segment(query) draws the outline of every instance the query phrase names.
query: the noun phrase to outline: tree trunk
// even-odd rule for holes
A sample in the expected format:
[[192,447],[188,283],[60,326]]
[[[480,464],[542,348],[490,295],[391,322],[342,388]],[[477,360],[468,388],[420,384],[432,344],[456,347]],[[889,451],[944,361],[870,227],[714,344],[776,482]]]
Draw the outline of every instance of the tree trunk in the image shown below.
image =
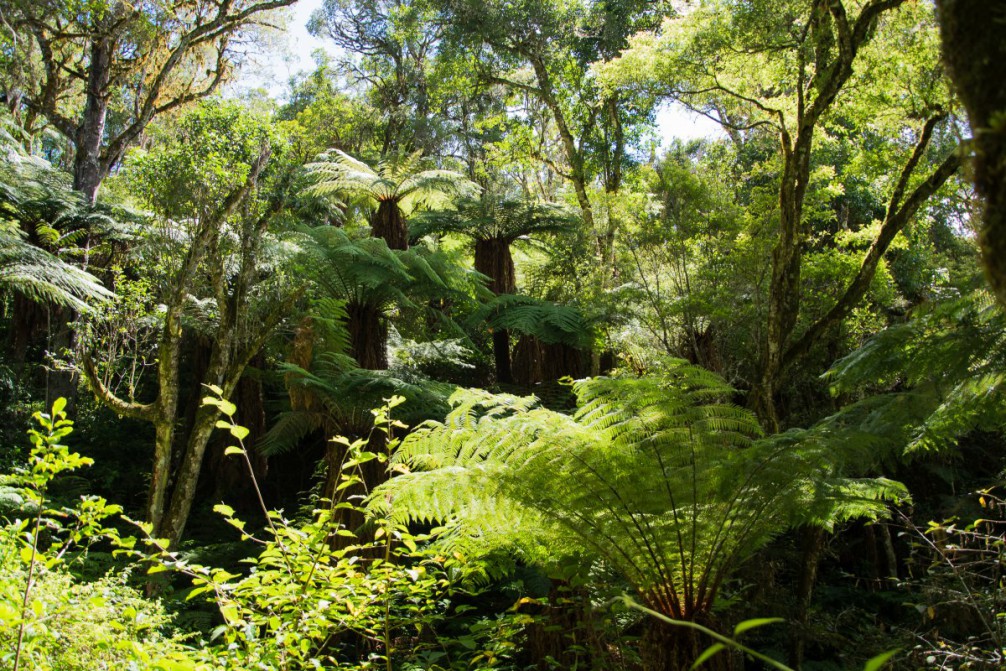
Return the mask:
[[39,341],[46,331],[47,312],[45,307],[40,305],[18,292],[14,292],[12,296],[12,309],[11,332],[9,336],[9,345],[13,362],[17,364],[24,364],[27,358],[28,351],[32,344]]
[[[162,519],[161,524],[155,531],[157,537],[167,539],[174,548],[182,537],[193,503],[205,452],[219,415],[217,408],[213,406],[202,406],[198,411],[186,443],[185,452],[172,489],[170,504]],[[225,399],[230,394],[224,394]]]
[[[516,293],[515,269],[510,247],[510,241],[502,238],[476,239],[474,262],[475,270],[490,278],[489,289],[496,295]],[[507,329],[498,329],[492,334],[497,383],[512,384],[514,380],[510,356],[510,335]]]
[[751,406],[770,433],[778,432],[780,425],[775,400],[779,378],[783,369],[783,355],[799,314],[801,290],[800,283],[802,258],[805,235],[802,224],[802,208],[810,172],[810,155],[813,138],[814,125],[806,125],[801,128],[794,147],[790,148],[787,133],[783,133],[784,167],[779,197],[780,213],[779,238],[773,250],[766,330],[762,349],[760,378],[752,391]]
[[[84,112],[74,138],[75,148],[73,163],[74,176],[72,188],[82,194],[89,205],[94,205],[98,189],[104,176],[101,161],[101,147],[105,129],[108,104],[106,88],[109,82],[113,44],[105,38],[92,42]],[[50,351],[58,358],[73,350],[76,339],[71,324],[77,316],[72,309],[58,306],[51,311],[50,322]],[[49,408],[54,400],[61,397],[67,399],[66,412],[71,417],[75,414],[77,375],[72,369],[62,370],[50,368],[47,374],[46,404]]]
[[1006,40],[1003,35],[1003,26],[1006,21],[1006,3],[1001,0],[937,0],[944,56],[950,76],[967,110],[973,135],[973,177],[976,190],[985,203],[980,238],[983,263],[992,288],[1001,303],[1006,304],[1006,88],[1002,83],[1006,77]]
[[346,307],[349,317],[347,327],[350,337],[351,354],[361,368],[372,370],[386,370],[388,366],[387,351],[388,327],[384,321],[382,312],[379,307],[366,303],[350,302]]
[[796,611],[791,633],[789,656],[789,665],[798,671],[802,666],[807,638],[810,609],[819,565],[825,549],[826,533],[821,527],[804,527],[801,532],[801,546],[802,563],[800,569],[800,579],[796,596]]
[[[74,336],[71,325],[75,315],[73,310],[64,306],[51,307],[50,313],[48,350],[51,357],[57,361],[66,362],[68,366],[73,367],[73,354]],[[52,407],[52,403],[58,398],[66,398],[66,413],[72,417],[75,413],[77,377],[72,369],[59,369],[51,365],[47,370],[46,381],[46,407]]]
[[372,235],[384,240],[390,249],[407,250],[409,246],[408,241],[408,228],[397,202],[392,200],[380,201],[379,205],[372,218]]
[[528,660],[535,669],[548,670],[558,668],[567,669],[596,668],[591,659],[594,652],[591,648],[593,629],[590,608],[590,598],[585,589],[572,587],[568,581],[552,579],[546,603],[533,608],[535,619],[526,628]]
[[[268,473],[268,459],[256,449],[258,442],[268,429],[266,416],[264,392],[260,372],[266,366],[264,357],[260,352],[250,364],[253,368],[242,375],[235,392],[234,402],[237,407],[236,422],[249,430],[250,434],[243,440],[257,480],[261,481]],[[234,443],[230,434],[222,434],[218,440],[214,440],[208,459],[207,470],[213,485],[213,500],[236,499],[244,506],[255,507],[258,503],[248,477],[247,467],[243,461],[225,455],[226,447]]]
[[499,384],[513,384],[514,379],[510,356],[510,334],[508,330],[504,329],[497,329],[492,332],[493,352],[496,374],[496,382]]
[[[690,671],[701,653],[715,642],[694,629],[668,624],[651,617],[646,623],[646,628],[640,643],[640,652],[643,671]],[[723,650],[704,663],[701,668],[705,671],[729,671],[733,667],[730,651]]]
[[570,169],[569,179],[573,184],[576,197],[582,213],[584,224],[589,231],[594,231],[594,222],[592,204],[587,190],[588,185],[583,156],[576,142],[554,90],[551,77],[544,62],[540,56],[529,56],[538,83],[541,99],[552,113]]
[[516,290],[515,268],[510,247],[510,241],[502,238],[493,238],[491,239],[479,239],[475,242],[474,265],[475,270],[490,278],[489,288],[495,295],[508,294],[514,294]]

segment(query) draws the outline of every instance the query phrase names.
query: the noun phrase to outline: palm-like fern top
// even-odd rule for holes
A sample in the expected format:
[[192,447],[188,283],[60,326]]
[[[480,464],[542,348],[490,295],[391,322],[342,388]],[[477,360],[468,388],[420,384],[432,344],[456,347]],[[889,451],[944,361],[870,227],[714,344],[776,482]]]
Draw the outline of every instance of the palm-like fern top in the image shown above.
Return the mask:
[[308,165],[308,170],[317,180],[311,191],[321,195],[345,195],[365,198],[377,203],[390,201],[395,202],[405,215],[420,207],[438,207],[448,204],[452,198],[474,194],[479,188],[457,172],[440,169],[421,169],[421,152],[404,155],[393,155],[379,162],[375,168],[339,150],[334,150],[322,156],[322,160]]
[[455,198],[474,195],[479,188],[460,174],[449,170],[421,168],[421,154],[394,155],[379,162],[375,168],[339,150],[334,150],[322,156],[320,160],[307,166],[309,173],[316,181],[310,189],[313,194],[358,198],[376,207],[371,220],[374,236],[383,238],[392,249],[405,249],[408,245],[408,233],[404,218],[419,208],[433,208],[446,206]]
[[56,248],[70,244],[94,223],[107,223],[108,217],[102,209],[89,206],[70,186],[68,179],[43,160],[21,153],[12,137],[0,133],[0,152],[4,159],[0,172],[0,288],[14,289],[33,299],[85,310],[89,300],[106,298],[111,295],[95,277],[26,240],[25,232],[30,231]]
[[434,232],[452,232],[466,235],[478,241],[498,240],[512,242],[524,237],[541,233],[567,230],[575,224],[576,216],[563,206],[553,203],[536,203],[520,199],[502,198],[489,194],[484,194],[479,198],[465,198],[458,202],[455,210],[430,211],[419,214],[410,225],[410,234],[415,239]]

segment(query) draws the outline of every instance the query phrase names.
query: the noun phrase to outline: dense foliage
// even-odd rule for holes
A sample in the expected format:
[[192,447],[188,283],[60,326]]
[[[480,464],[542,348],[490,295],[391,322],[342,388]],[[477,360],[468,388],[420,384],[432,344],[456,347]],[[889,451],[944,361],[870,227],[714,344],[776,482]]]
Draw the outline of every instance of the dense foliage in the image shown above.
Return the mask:
[[[990,68],[1001,48],[1002,9],[962,0],[697,0],[689,3],[624,0],[150,0],[0,0],[0,414],[0,667],[15,669],[604,669],[666,671],[694,668],[1004,668],[1004,379],[1001,247],[1003,96]],[[306,28],[331,49],[281,87],[256,89],[250,61],[277,58],[297,2],[313,12]]]

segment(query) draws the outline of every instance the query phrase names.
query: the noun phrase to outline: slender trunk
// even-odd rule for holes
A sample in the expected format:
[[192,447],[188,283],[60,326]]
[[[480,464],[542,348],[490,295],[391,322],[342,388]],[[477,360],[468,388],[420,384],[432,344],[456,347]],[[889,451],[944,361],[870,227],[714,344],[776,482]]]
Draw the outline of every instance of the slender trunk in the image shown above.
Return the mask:
[[181,359],[182,329],[180,312],[181,304],[175,304],[168,307],[158,349],[158,394],[153,420],[156,432],[152,473],[147,510],[147,520],[156,531],[161,528],[166,510],[172,467],[172,457],[180,393],[179,367]]
[[170,504],[159,525],[155,530],[158,537],[166,539],[175,547],[182,537],[194,500],[204,455],[218,417],[217,407],[211,406],[202,406],[198,410],[187,440],[182,461],[177,473],[172,491]]
[[160,528],[164,517],[167,500],[168,489],[170,484],[172,450],[175,433],[175,422],[173,416],[167,417],[159,416],[155,422],[155,445],[147,507],[146,519],[154,529]]
[[842,295],[832,308],[806,330],[795,343],[786,349],[780,365],[784,368],[808,353],[827,331],[838,325],[866,295],[882,259],[896,236],[908,223],[920,208],[959,168],[960,160],[956,150],[949,153],[931,174],[905,197],[905,190],[928,146],[936,125],[946,117],[941,113],[930,118],[925,125],[911,157],[904,167],[892,195],[880,230],[863,259],[859,270]]
[[551,112],[560,136],[561,142],[570,170],[569,178],[572,183],[585,225],[589,231],[594,231],[594,222],[592,205],[587,190],[588,183],[582,154],[577,146],[576,141],[566,120],[565,115],[553,89],[552,81],[544,62],[540,57],[531,56],[530,60],[537,79],[542,100]]
[[801,291],[800,282],[803,248],[806,237],[802,222],[802,208],[810,172],[810,156],[814,130],[813,125],[802,123],[795,145],[791,146],[788,134],[784,131],[781,138],[784,163],[779,196],[780,216],[779,237],[773,250],[766,330],[762,350],[760,379],[752,391],[751,405],[767,429],[773,433],[779,430],[780,424],[775,397],[783,367],[783,356],[799,314]]
[[819,565],[825,549],[826,533],[821,527],[804,527],[801,533],[802,564],[800,570],[800,579],[796,596],[796,610],[791,635],[789,655],[789,665],[798,671],[802,666],[808,633],[809,614]]
[[601,252],[601,264],[606,276],[614,278],[617,272],[615,261],[615,240],[619,226],[618,217],[614,216],[611,205],[618,196],[622,180],[622,163],[625,151],[625,139],[619,111],[619,97],[616,92],[604,100],[604,104],[607,123],[607,132],[610,136],[609,142],[613,144],[606,173],[604,186],[608,208],[607,223],[599,244]]

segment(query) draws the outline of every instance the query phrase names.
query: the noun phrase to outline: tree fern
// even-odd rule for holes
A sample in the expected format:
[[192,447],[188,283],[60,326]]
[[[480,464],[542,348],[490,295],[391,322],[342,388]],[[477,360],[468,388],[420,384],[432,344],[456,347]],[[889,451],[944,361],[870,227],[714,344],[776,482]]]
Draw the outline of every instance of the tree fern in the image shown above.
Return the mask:
[[486,322],[492,330],[503,329],[525,335],[533,336],[544,342],[552,344],[563,344],[580,348],[588,348],[593,341],[593,329],[591,324],[584,316],[580,310],[573,306],[562,305],[525,296],[511,295],[501,295],[485,303],[471,315],[469,322],[474,323]]
[[456,172],[438,169],[422,169],[421,153],[390,155],[373,167],[337,149],[323,155],[318,161],[307,166],[308,174],[315,180],[308,193],[323,196],[347,196],[360,199],[374,209],[371,219],[373,236],[384,239],[392,249],[406,249],[408,245],[408,231],[404,218],[419,208],[433,208],[446,206],[453,198],[476,194],[478,187]]
[[572,417],[538,407],[535,399],[468,390],[455,393],[452,412],[443,423],[428,424],[405,439],[394,460],[402,474],[381,487],[372,497],[372,510],[406,520],[443,521],[452,531],[447,540],[456,551],[477,552],[507,546],[529,561],[588,553],[618,570],[651,608],[677,619],[695,619],[710,611],[719,588],[740,563],[778,532],[801,521],[831,522],[827,513],[877,516],[885,508],[878,500],[904,497],[904,490],[895,483],[845,480],[825,445],[790,435],[783,439],[763,439],[754,415],[725,401],[732,391],[718,376],[679,361],[659,377],[586,379],[573,385],[580,407]]
[[978,290],[967,295],[923,307],[905,324],[889,328],[872,338],[862,347],[836,363],[827,375],[836,392],[872,394],[839,414],[862,413],[860,406],[867,404],[871,407],[875,430],[888,434],[891,447],[903,448],[909,453],[944,450],[955,445],[959,437],[974,429],[1000,430],[1006,425],[1006,317],[987,290]]
[[0,138],[0,154],[4,155],[0,169],[0,287],[17,291],[36,301],[68,306],[80,311],[88,310],[88,302],[108,298],[111,294],[90,274],[65,262],[39,245],[26,240],[29,233],[48,248],[57,251],[75,244],[87,229],[112,221],[107,211],[87,205],[72,188],[67,177],[39,158],[24,154],[8,134]]

